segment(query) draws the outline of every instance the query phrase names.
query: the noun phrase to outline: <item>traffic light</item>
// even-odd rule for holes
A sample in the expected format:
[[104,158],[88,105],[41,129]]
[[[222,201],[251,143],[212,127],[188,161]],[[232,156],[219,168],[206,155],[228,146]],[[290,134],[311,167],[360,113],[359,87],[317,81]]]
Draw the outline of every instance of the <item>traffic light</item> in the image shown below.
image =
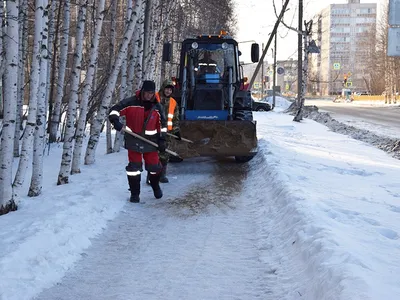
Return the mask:
[[344,75],[344,82],[343,80],[344,86],[347,86],[347,75]]

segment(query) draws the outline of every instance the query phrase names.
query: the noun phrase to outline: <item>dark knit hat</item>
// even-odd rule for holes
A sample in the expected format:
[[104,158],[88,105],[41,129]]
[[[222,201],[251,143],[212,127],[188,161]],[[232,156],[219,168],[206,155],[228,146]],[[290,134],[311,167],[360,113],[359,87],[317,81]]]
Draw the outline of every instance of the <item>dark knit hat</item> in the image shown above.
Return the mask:
[[144,83],[143,84],[141,90],[147,92],[155,92],[156,89],[155,82],[150,80],[146,80],[142,82]]

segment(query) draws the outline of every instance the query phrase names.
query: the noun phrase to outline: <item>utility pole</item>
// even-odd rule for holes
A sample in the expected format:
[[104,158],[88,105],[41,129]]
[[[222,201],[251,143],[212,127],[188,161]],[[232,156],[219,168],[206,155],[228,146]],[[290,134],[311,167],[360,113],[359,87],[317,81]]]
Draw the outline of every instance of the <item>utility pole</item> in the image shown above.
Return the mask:
[[311,19],[308,23],[304,21],[304,30],[302,35],[304,46],[304,58],[302,62],[302,69],[301,67],[302,73],[301,78],[302,78],[301,82],[298,82],[298,84],[301,88],[300,89],[300,93],[298,98],[300,102],[297,106],[298,106],[298,110],[293,120],[298,122],[302,120],[302,112],[304,104],[305,99],[305,95],[307,91],[308,73],[308,58],[309,54],[315,53],[319,53],[320,51],[316,45],[314,40],[310,41],[310,37],[312,32],[312,28],[313,22]]
[[276,63],[277,45],[277,34],[275,35],[274,46],[274,56],[273,73],[273,96],[272,109],[274,109],[276,101],[276,73],[277,67]]
[[262,54],[261,59],[257,65],[249,84],[251,86],[253,86],[255,79],[260,69],[261,65],[261,61],[263,61],[271,43],[277,31],[278,26],[282,19],[284,14],[286,11],[289,1],[290,0],[286,0],[283,6],[279,16],[275,24],[273,29],[266,46]]
[[302,94],[302,81],[303,83],[302,76],[302,49],[303,29],[302,31],[303,23],[303,0],[299,0],[298,17],[298,61],[297,68],[298,66],[297,93],[297,106],[300,107],[303,95]]
[[[261,98],[265,97],[264,96],[264,61],[262,60],[261,78]],[[262,51],[264,51],[264,43],[262,43]]]

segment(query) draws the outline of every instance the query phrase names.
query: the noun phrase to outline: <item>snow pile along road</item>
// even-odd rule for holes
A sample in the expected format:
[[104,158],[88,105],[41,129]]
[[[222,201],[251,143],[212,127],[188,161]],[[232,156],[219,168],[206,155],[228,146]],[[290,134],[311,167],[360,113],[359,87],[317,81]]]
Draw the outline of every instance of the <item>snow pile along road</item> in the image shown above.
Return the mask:
[[[264,241],[265,259],[273,255],[271,268],[276,276],[270,277],[277,282],[273,287],[274,299],[385,299],[396,300],[400,294],[400,277],[393,274],[399,274],[400,270],[399,214],[400,210],[400,181],[398,177],[400,163],[379,150],[348,137],[330,132],[325,127],[305,118],[301,123],[292,122],[293,117],[285,114],[268,114],[259,119],[256,113],[262,156],[254,159],[251,164],[264,166],[255,177],[265,179],[264,184],[274,196],[267,199],[259,194],[260,190],[249,186],[249,193],[254,190],[250,198],[259,199],[260,204],[256,209],[263,217],[265,225],[260,227],[266,237]],[[261,206],[264,202],[268,203],[267,207]]]
[[[335,132],[342,134],[348,135],[355,139],[368,143],[390,154],[395,158],[400,159],[400,139],[393,138],[382,135],[380,135],[366,129],[357,128],[357,127],[346,124],[335,119],[331,117],[329,113],[325,112],[319,112],[318,106],[304,106],[303,115],[304,118],[308,118],[316,121],[326,126]],[[287,111],[290,112],[291,108]]]

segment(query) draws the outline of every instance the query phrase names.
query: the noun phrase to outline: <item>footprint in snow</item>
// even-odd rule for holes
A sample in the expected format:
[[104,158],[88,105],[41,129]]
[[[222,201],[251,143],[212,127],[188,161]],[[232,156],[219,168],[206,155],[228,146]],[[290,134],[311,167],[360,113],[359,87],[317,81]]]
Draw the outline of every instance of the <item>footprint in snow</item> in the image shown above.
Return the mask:
[[394,240],[398,239],[399,237],[397,233],[397,232],[394,231],[390,229],[386,228],[380,228],[379,230],[378,228],[378,232],[385,237],[389,239]]

